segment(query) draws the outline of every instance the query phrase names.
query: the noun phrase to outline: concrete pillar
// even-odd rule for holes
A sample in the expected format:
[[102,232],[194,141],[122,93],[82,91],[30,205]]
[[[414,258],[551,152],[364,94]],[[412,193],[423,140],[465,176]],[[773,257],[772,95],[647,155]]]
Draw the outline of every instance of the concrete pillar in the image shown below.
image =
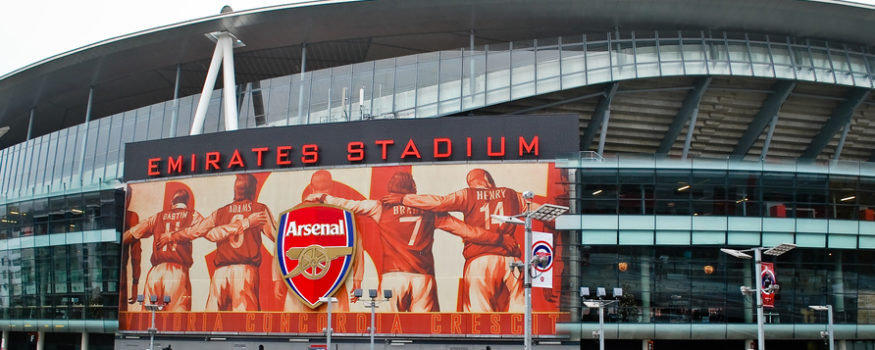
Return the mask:
[[832,302],[835,313],[843,316],[845,311],[844,298],[843,270],[842,265],[843,256],[842,251],[838,250],[833,252],[834,264],[834,271],[832,280],[830,281],[832,285],[832,291],[834,298],[833,302]]
[[44,350],[45,340],[45,332],[40,330],[37,334],[37,339],[36,350]]
[[80,350],[87,350],[89,347],[89,335],[87,332],[83,332],[81,335],[81,341]]
[[649,256],[642,256],[641,259],[641,297],[640,295],[642,306],[642,318],[640,322],[647,323],[651,322],[651,265]]
[[8,346],[9,331],[7,330],[3,330],[2,333],[2,339],[0,339],[0,350],[7,350]]

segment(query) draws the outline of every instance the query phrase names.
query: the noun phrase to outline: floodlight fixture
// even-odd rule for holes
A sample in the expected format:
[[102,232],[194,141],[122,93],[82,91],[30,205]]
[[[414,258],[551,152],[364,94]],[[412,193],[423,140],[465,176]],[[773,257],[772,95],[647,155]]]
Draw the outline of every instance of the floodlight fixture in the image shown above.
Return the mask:
[[524,287],[525,310],[524,319],[524,350],[532,350],[532,303],[531,301],[532,275],[532,266],[543,266],[543,261],[540,259],[533,263],[532,252],[532,220],[547,221],[552,221],[569,210],[568,207],[551,204],[542,204],[534,211],[531,210],[531,201],[535,196],[532,191],[524,191],[521,196],[526,200],[526,211],[509,217],[497,215],[491,215],[492,218],[501,222],[524,225],[525,229],[524,255],[523,264],[525,271],[523,283]]
[[569,207],[552,204],[543,204],[537,209],[533,212],[529,213],[528,216],[535,220],[544,221],[550,221],[554,220],[559,216],[563,214],[569,210]]
[[589,308],[600,308],[602,304],[600,302],[596,301],[584,301],[584,305],[588,307]]
[[[604,308],[609,305],[618,302],[619,300],[603,300],[602,298],[606,297],[606,288],[602,287],[596,287],[596,295],[599,299],[584,299],[583,303],[587,308],[594,309],[598,309],[599,315],[599,328],[597,331],[593,331],[593,337],[599,340],[599,350],[605,350],[604,335]],[[613,295],[615,299],[622,297],[622,288],[613,288]],[[589,296],[589,287],[581,287],[581,295]]]
[[795,248],[796,246],[795,244],[787,243],[782,243],[777,246],[768,249],[762,252],[766,255],[779,256]]
[[170,302],[171,298],[167,295],[163,296],[162,299],[163,303],[159,304],[158,301],[159,300],[158,296],[153,294],[149,296],[149,302],[145,303],[146,299],[143,294],[137,294],[137,302],[140,303],[143,308],[149,310],[151,314],[151,325],[148,331],[150,335],[150,339],[149,350],[154,350],[154,339],[155,335],[158,331],[155,321],[155,312],[163,310]]
[[494,214],[490,216],[492,219],[497,220],[501,222],[515,224],[523,225],[526,223],[516,217],[510,216],[496,215]]
[[[762,263],[762,255],[765,254],[777,257],[795,248],[796,244],[787,243],[783,243],[773,247],[758,247],[742,250],[743,251],[726,248],[719,249],[725,253],[741,259],[754,259],[755,267],[755,288],[751,288],[746,286],[741,286],[740,290],[743,295],[755,294],[755,298],[757,315],[757,348],[761,350],[765,350],[765,341],[763,303],[761,292],[771,293],[777,291],[780,287],[776,284],[763,288]],[[755,257],[753,257],[745,252],[753,252]]]
[[752,256],[741,251],[727,248],[721,248],[720,251],[735,257],[737,258],[746,259],[752,259]]
[[318,300],[327,304],[326,310],[327,312],[327,327],[323,330],[326,334],[326,349],[332,349],[332,334],[333,330],[332,325],[332,304],[338,302],[338,299],[335,297],[319,297]]
[[380,302],[389,301],[392,296],[392,290],[388,289],[382,290],[383,299],[378,299],[379,291],[378,289],[368,289],[368,293],[369,299],[362,299],[364,292],[362,288],[358,288],[353,291],[353,296],[359,300],[356,300],[366,302],[364,307],[370,309],[371,316],[370,321],[370,325],[368,329],[370,333],[370,350],[374,350],[376,325],[375,318],[375,310],[378,306],[375,303]]
[[820,336],[828,341],[829,347],[830,350],[834,350],[834,335],[833,314],[832,305],[810,305],[809,308],[818,311],[827,311],[827,331],[821,331]]
[[621,288],[613,288],[613,297],[615,298],[619,298],[623,296],[623,289]]

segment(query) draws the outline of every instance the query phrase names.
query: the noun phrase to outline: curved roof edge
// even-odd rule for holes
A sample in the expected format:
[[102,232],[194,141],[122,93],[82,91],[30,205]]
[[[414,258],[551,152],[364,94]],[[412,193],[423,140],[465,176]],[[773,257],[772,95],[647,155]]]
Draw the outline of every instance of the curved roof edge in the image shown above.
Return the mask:
[[242,16],[255,13],[289,9],[310,6],[338,3],[355,2],[364,0],[313,0],[296,3],[281,5],[268,6],[207,16],[159,26],[117,36],[102,40],[51,56],[26,65],[0,76],[0,81],[19,73],[40,65],[65,57],[73,55],[97,47],[102,46],[152,33],[179,28],[189,25],[238,16]]
[[[713,32],[733,31],[825,39],[839,43],[855,43],[867,47],[875,45],[875,31],[870,30],[875,18],[875,7],[855,6],[845,1],[759,0],[666,0],[657,2],[646,0],[617,0],[608,2],[593,0],[447,0],[439,2],[424,0],[324,0],[266,7],[205,17],[158,27],[112,38],[44,59],[0,77],[0,126],[12,127],[3,140],[21,139],[26,132],[29,110],[34,107],[37,120],[33,135],[37,136],[83,122],[89,88],[95,87],[93,119],[172,98],[175,65],[184,63],[191,76],[182,78],[190,92],[201,81],[214,46],[203,34],[220,30],[231,31],[248,46],[237,50],[237,55],[257,56],[252,61],[281,59],[283,66],[273,76],[297,72],[295,45],[329,43],[323,53],[327,60],[340,65],[388,57],[467,46],[469,31],[474,30],[479,44],[524,40],[586,32],[595,33],[665,30],[672,32],[687,30]],[[249,76],[251,80],[271,75],[273,65],[265,65]],[[308,53],[308,71],[312,59]]]

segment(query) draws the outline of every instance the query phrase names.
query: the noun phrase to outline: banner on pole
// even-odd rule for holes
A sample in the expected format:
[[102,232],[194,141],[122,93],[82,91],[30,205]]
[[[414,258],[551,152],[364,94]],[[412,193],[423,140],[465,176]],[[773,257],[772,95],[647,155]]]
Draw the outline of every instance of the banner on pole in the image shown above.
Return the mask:
[[534,263],[532,269],[532,286],[542,288],[552,288],[553,284],[553,265],[554,259],[553,236],[551,233],[539,232],[532,232],[532,258]]
[[761,280],[762,284],[761,286],[763,307],[774,308],[775,295],[776,291],[770,289],[770,287],[777,284],[776,275],[773,263],[767,263],[763,262],[761,265]]

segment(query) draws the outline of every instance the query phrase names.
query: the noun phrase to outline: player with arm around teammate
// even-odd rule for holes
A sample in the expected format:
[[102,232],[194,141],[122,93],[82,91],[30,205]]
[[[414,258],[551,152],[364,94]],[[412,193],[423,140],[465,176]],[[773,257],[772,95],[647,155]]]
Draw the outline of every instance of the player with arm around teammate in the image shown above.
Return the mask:
[[[399,204],[384,206],[379,201],[373,200],[356,201],[338,198],[325,194],[316,194],[309,195],[308,201],[319,202],[348,209],[354,213],[370,216],[376,221],[380,229],[380,238],[383,243],[383,272],[381,289],[392,290],[394,302],[390,303],[391,312],[407,311],[414,312],[439,312],[436,284],[434,274],[434,259],[432,251],[434,240],[434,230],[438,228],[471,241],[500,243],[500,238],[493,232],[466,225],[462,222],[444,213],[436,213]],[[397,171],[389,180],[387,188],[390,193],[401,194],[416,194],[416,185],[410,173]]]
[[157,296],[158,300],[163,300],[165,296],[170,296],[170,302],[164,307],[168,311],[191,311],[191,283],[189,277],[189,270],[192,264],[192,245],[191,240],[165,241],[165,237],[178,230],[186,228],[202,218],[193,208],[189,208],[191,195],[188,190],[181,189],[174,192],[171,201],[171,208],[164,210],[142,222],[132,227],[123,234],[123,243],[130,244],[144,238],[153,237],[153,243],[151,261],[152,266],[147,275],[144,294],[147,301],[153,295]]
[[[218,209],[192,227],[175,233],[170,237],[171,241],[190,240],[197,237],[203,237],[216,243],[216,254],[214,262],[216,269],[211,280],[210,291],[205,311],[260,311],[258,293],[259,275],[258,268],[261,262],[261,234],[265,235],[272,240],[276,240],[276,224],[267,206],[255,200],[257,180],[252,174],[238,174],[235,179],[233,202]],[[285,288],[277,287],[275,293],[285,293]],[[275,275],[275,285],[279,286],[280,282]]]
[[438,212],[461,211],[467,225],[495,232],[497,237],[503,239],[501,243],[491,242],[486,244],[470,240],[463,240],[464,245],[463,254],[466,260],[463,275],[463,288],[468,294],[463,299],[463,312],[524,312],[524,292],[520,275],[515,275],[512,266],[521,263],[522,251],[514,237],[515,225],[505,223],[492,219],[491,215],[517,214],[525,210],[526,201],[522,198],[522,194],[510,188],[497,186],[489,172],[480,168],[469,171],[466,178],[468,187],[443,196],[408,194],[401,195],[391,194],[383,198],[384,204],[400,203],[405,206]]

